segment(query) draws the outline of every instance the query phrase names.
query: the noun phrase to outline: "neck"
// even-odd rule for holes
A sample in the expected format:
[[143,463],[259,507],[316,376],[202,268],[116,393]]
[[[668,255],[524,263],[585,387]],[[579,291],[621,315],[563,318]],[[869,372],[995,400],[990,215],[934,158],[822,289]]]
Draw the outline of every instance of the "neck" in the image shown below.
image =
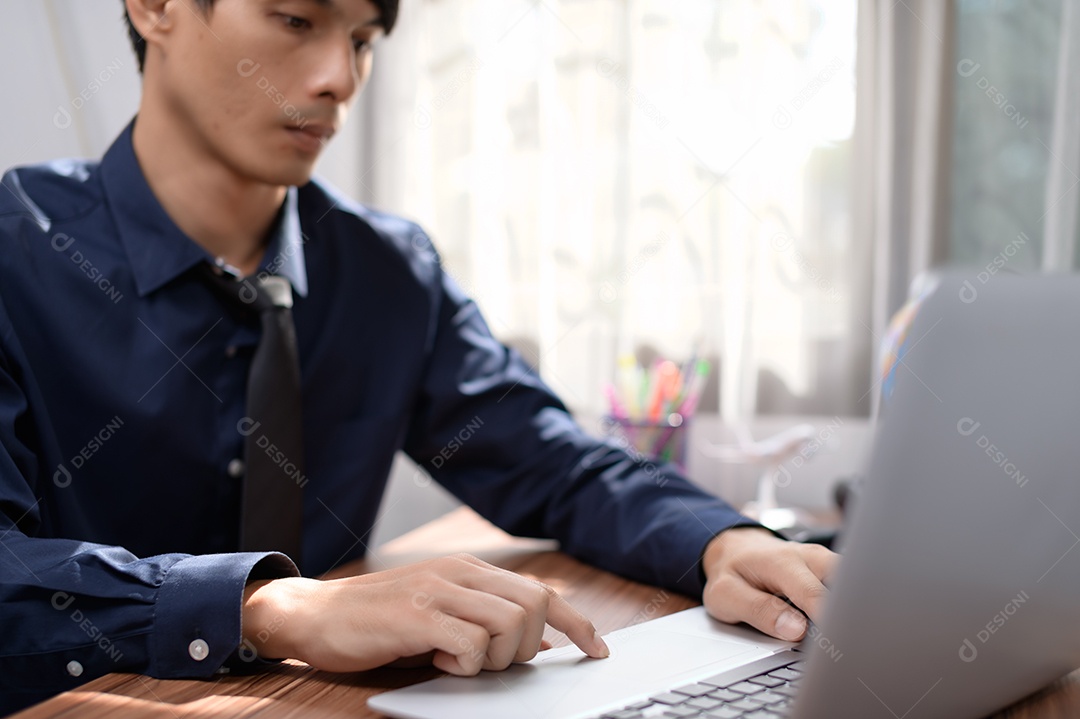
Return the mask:
[[169,216],[185,234],[215,257],[220,257],[246,275],[254,273],[263,255],[268,233],[284,199],[287,188],[253,181],[239,176],[185,133],[181,123],[169,120],[167,113],[154,111],[144,105],[140,110],[133,132],[133,146],[141,169],[152,191]]

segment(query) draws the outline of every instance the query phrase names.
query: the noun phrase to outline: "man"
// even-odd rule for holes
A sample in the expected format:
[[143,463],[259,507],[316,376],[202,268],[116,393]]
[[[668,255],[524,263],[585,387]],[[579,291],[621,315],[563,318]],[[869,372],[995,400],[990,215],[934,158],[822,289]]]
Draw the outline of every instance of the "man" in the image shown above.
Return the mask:
[[[586,435],[523,361],[492,338],[476,307],[441,270],[423,231],[407,221],[359,206],[309,177],[322,146],[340,126],[371,70],[373,42],[394,27],[397,0],[125,0],[144,83],[140,112],[99,163],[66,161],[10,171],[0,194],[0,673],[9,708],[115,670],[165,677],[202,677],[289,656],[330,671],[356,671],[426,654],[439,669],[466,675],[532,658],[549,623],[594,658],[608,653],[592,625],[550,588],[462,555],[334,582],[307,578],[362,555],[395,450],[403,449],[453,493],[510,532],[559,538],[564,550],[612,571],[702,597],[712,615],[794,641],[806,631],[806,621],[781,595],[815,618],[836,556],[821,548],[783,542],[664,466],[661,477],[616,447]],[[249,391],[271,333],[298,355],[300,394]],[[253,483],[264,454],[287,479],[298,504],[274,500],[262,508],[278,525],[247,513],[283,485]],[[302,419],[302,444],[260,428],[264,414],[295,402],[283,421]],[[245,533],[262,522],[281,537],[254,541]],[[290,304],[294,331],[278,306]]]

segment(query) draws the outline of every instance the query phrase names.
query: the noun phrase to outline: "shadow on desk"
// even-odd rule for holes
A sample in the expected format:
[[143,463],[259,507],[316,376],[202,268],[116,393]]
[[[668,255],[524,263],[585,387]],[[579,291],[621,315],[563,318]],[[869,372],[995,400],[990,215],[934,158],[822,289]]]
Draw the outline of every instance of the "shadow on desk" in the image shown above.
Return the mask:
[[66,716],[90,719],[111,719],[118,716],[135,716],[166,719],[203,719],[238,716],[322,718],[365,715],[366,698],[373,694],[410,685],[440,676],[442,672],[433,668],[407,669],[380,669],[364,672],[341,674],[319,671],[297,662],[288,662],[255,676],[222,677],[204,682],[157,680],[132,674],[114,674],[92,682],[96,691],[78,690],[69,692],[17,716],[22,717],[48,716],[53,717]]

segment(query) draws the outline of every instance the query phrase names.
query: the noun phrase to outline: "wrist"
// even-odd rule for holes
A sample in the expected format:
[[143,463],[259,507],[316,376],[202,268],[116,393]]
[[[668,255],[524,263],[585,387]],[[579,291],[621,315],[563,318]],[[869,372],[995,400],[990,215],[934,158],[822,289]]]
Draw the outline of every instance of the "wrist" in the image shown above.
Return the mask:
[[707,579],[711,578],[713,572],[730,552],[746,541],[759,541],[761,537],[777,538],[773,532],[763,527],[750,525],[733,527],[721,532],[708,543],[702,556],[702,568]]
[[295,577],[254,581],[247,584],[243,592],[242,615],[242,638],[255,648],[259,656],[268,659],[280,659],[299,656],[298,648],[291,637],[300,636],[297,625],[301,620],[300,611],[317,582],[316,580]]

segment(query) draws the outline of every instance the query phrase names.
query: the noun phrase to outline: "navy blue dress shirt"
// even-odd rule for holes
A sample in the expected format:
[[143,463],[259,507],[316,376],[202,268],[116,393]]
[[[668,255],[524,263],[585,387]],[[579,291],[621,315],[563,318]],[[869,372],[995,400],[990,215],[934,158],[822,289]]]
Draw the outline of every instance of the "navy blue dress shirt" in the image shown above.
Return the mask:
[[[247,580],[296,574],[295,564],[282,554],[237,552],[247,370],[259,335],[258,318],[234,313],[192,270],[213,259],[174,224],[151,191],[133,152],[131,124],[99,162],[62,161],[11,170],[3,176],[0,203],[0,682],[10,707],[16,692],[55,693],[111,671],[137,672],[163,678],[210,677],[235,657],[241,642],[241,594]],[[291,281],[302,378],[306,481],[304,492],[304,574],[315,575],[363,555],[396,451],[404,451],[452,493],[509,533],[559,539],[564,552],[638,580],[697,595],[703,590],[699,555],[716,532],[746,521],[729,506],[694,487],[670,466],[654,467],[638,462],[610,442],[588,436],[520,356],[494,340],[476,306],[442,270],[428,236],[414,223],[358,205],[320,181],[289,189],[267,247],[261,269]]]

